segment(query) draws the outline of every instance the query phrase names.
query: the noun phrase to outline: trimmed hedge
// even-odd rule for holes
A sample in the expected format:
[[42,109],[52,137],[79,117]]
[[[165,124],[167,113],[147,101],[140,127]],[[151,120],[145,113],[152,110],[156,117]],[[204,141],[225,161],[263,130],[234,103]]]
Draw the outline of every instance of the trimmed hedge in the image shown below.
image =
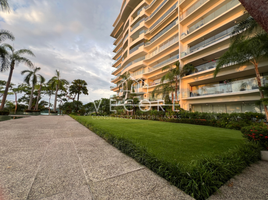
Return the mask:
[[263,125],[259,125],[249,126],[242,128],[241,131],[244,137],[248,139],[250,141],[254,141],[260,144],[263,148],[268,150],[268,126],[264,124]]
[[11,113],[7,110],[0,110],[0,115],[5,115],[5,116],[10,114]]
[[[188,166],[182,165],[178,163],[177,165],[164,161],[158,159],[147,151],[146,147],[137,146],[125,138],[120,137],[116,137],[108,132],[107,132],[96,126],[93,123],[80,121],[78,117],[74,116],[70,116],[103,138],[109,143],[117,148],[122,152],[136,160],[138,162],[142,164],[191,196],[197,199],[206,199],[215,192],[225,183],[231,178],[240,173],[250,164],[260,160],[260,147],[256,143],[248,142],[233,149],[223,154],[216,157],[204,159],[201,161],[197,161]],[[201,119],[199,123],[205,123]]]

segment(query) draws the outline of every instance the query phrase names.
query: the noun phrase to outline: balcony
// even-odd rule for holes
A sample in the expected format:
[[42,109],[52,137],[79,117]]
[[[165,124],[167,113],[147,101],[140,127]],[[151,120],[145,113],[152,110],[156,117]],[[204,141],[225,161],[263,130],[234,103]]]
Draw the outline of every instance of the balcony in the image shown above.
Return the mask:
[[156,9],[150,16],[146,18],[146,22],[147,21],[153,17],[163,6],[168,0],[164,0]]
[[131,32],[137,28],[141,23],[145,21],[145,18],[140,19],[137,23],[136,21],[135,25],[131,28]]
[[242,79],[233,81],[227,80],[221,82],[209,84],[201,85],[192,87],[192,92],[190,92],[190,97],[197,97],[202,96],[215,95],[226,94],[244,92],[248,92],[256,90],[258,91],[257,79],[255,78],[246,78]]
[[147,32],[151,31],[152,30],[159,24],[160,24],[161,21],[165,18],[173,11],[177,8],[178,4],[179,3],[175,3],[166,13],[162,16],[149,28]]
[[145,57],[144,55],[143,57],[141,57],[129,63],[123,68],[121,72],[122,72],[129,67],[135,63],[142,61],[146,58]]
[[167,65],[167,63],[172,63],[170,62],[177,61],[179,59],[179,55],[174,55],[176,56],[173,56],[170,58],[162,62],[157,64],[154,66],[150,68],[149,69],[148,71],[150,72],[155,70],[161,67],[163,67]]
[[131,54],[136,51],[142,46],[144,46],[144,42],[143,42],[139,44],[133,48],[129,51],[129,54]]
[[151,44],[159,38],[164,34],[170,30],[170,29],[176,25],[177,25],[178,21],[178,19],[177,19],[172,22],[166,27],[151,39],[149,39],[151,40],[147,42],[146,41],[145,46],[147,46]]
[[153,5],[156,1],[157,0],[154,0],[151,2],[152,3],[146,6],[145,7],[146,10]]
[[199,20],[189,27],[188,26],[187,35],[186,33],[182,33],[181,38],[183,39],[185,37],[189,34],[202,27],[203,26],[216,18],[221,15],[225,12],[229,10],[240,3],[238,0],[232,0],[226,4],[223,6],[222,6],[210,14],[202,17],[200,17],[204,19]]
[[149,53],[146,57],[146,59],[149,59],[153,57],[165,49],[171,46],[179,41],[179,39],[178,35],[176,35],[174,36],[161,44],[153,51]]
[[191,6],[185,11],[184,11],[182,15],[180,15],[180,19],[181,21],[192,13],[208,1],[209,0],[200,0],[198,1]]
[[189,48],[188,50],[181,53],[181,57],[184,57],[189,54],[202,49],[212,44],[218,42],[216,41],[224,40],[222,39],[227,38],[231,36],[234,29],[234,27],[232,27],[228,29],[219,33],[212,37],[210,37],[210,38],[203,41]]

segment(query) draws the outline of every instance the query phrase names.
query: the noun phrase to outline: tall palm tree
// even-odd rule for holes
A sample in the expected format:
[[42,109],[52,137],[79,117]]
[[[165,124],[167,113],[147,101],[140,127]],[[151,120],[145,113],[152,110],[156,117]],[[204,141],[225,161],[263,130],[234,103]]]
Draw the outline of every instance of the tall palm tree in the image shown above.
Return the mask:
[[8,54],[8,60],[10,64],[9,67],[10,71],[4,94],[2,100],[0,110],[3,110],[8,93],[13,73],[15,66],[15,64],[19,64],[22,63],[31,68],[34,66],[33,63],[27,58],[22,56],[25,54],[29,54],[28,55],[34,56],[33,52],[30,50],[26,49],[22,49],[15,51],[15,49],[11,46],[7,44],[5,44],[5,47],[9,49],[11,53]]
[[239,0],[241,3],[246,9],[249,13],[261,26],[268,34],[268,1],[266,0]]
[[[9,68],[10,62],[9,64],[8,56],[8,52],[6,48],[6,45],[1,44],[0,47],[0,71],[2,72]],[[0,30],[0,43],[1,43],[8,39],[13,40],[15,39],[13,35],[13,34],[6,30]]]
[[52,77],[48,82],[49,86],[50,84],[52,88],[55,89],[55,93],[54,108],[54,112],[56,112],[57,100],[58,91],[59,89],[63,89],[64,91],[64,85],[68,85],[69,83],[68,81],[64,79],[60,79],[60,71],[56,70],[56,76]]
[[73,81],[72,84],[69,89],[70,90],[70,94],[77,94],[77,101],[79,101],[80,94],[83,94],[88,95],[88,93],[87,84],[85,80],[77,79]]
[[[160,83],[163,84],[166,82],[168,82],[168,86],[169,85],[173,86],[171,85],[175,84],[174,90],[175,94],[175,102],[178,102],[178,97],[177,95],[178,91],[179,79],[185,75],[195,70],[194,66],[190,64],[185,65],[182,69],[180,66],[180,62],[178,60],[177,62],[171,65],[166,66],[162,68],[162,71],[166,71],[167,69],[167,72],[161,79]],[[173,91],[172,93],[172,103],[173,101]],[[165,88],[160,85],[159,87]],[[175,64],[175,68],[174,66]]]
[[39,78],[39,81],[43,83],[45,82],[45,78],[41,75],[36,73],[42,68],[38,67],[37,67],[32,70],[25,70],[21,72],[21,75],[27,74],[24,80],[24,82],[28,84],[30,86],[32,83],[32,86],[30,98],[28,108],[28,110],[31,110],[32,106],[33,98],[33,94],[35,87],[36,83],[37,84]]
[[41,94],[42,88],[45,82],[45,79],[40,79],[39,81],[39,85],[36,86],[39,87],[38,92],[37,100],[36,101],[35,110],[38,110],[39,102],[39,101]]
[[[233,65],[235,63],[239,65],[249,64],[253,64],[255,71],[257,81],[259,88],[262,88],[260,73],[258,68],[260,60],[264,58],[268,58],[268,34],[262,30],[257,28],[258,25],[253,18],[248,18],[240,23],[235,29],[233,33],[232,41],[229,48],[220,58],[217,65],[214,74],[215,78],[223,66]],[[268,111],[266,106],[264,105],[265,114],[268,121]],[[260,89],[260,95],[263,100],[264,97],[263,91]]]
[[0,0],[0,4],[2,11],[10,11],[10,6],[9,8],[8,0]]

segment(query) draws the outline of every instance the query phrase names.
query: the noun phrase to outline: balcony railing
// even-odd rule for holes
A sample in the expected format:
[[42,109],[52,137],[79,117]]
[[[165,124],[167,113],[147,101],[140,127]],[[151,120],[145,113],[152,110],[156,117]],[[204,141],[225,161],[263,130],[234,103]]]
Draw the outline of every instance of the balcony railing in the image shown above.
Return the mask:
[[160,44],[158,48],[152,52],[149,53],[146,57],[146,59],[149,59],[157,54],[168,47],[178,42],[179,40],[179,39],[178,35],[176,35],[174,36],[161,44]]
[[[146,29],[142,29],[139,33],[139,35],[134,38],[132,38],[132,42],[133,42],[140,37],[140,35],[146,32]],[[135,35],[135,34],[134,33],[134,35]]]
[[209,84],[197,86],[192,87],[192,92],[190,92],[190,97],[204,96],[209,95],[221,94],[228,93],[235,93],[245,91],[250,91],[258,89],[257,80],[256,78],[246,78],[248,79],[244,79],[235,81],[226,80],[222,82],[224,83],[219,83]]
[[124,37],[123,42],[123,44],[126,40],[127,38],[128,40],[128,35],[130,34],[126,33],[128,34]]
[[129,63],[122,69],[121,73],[130,66],[134,64],[135,63],[139,62],[145,59],[145,56],[143,56]]
[[192,13],[196,10],[206,2],[209,0],[200,0],[195,3],[184,12],[182,13],[184,14],[180,15],[180,20],[182,20]]
[[154,0],[151,2],[152,3],[146,6],[145,5],[145,9],[147,9],[157,1],[155,0]]
[[178,2],[174,4],[167,12],[154,23],[150,28],[150,29],[147,30],[151,31],[153,29],[165,18],[174,10],[177,8],[178,4]]
[[143,42],[133,48],[129,51],[129,54],[131,54],[136,51],[142,46],[144,46],[144,43]]
[[137,23],[136,21],[135,25],[131,28],[131,32],[137,28],[144,20],[145,22],[145,18],[140,19]]
[[151,41],[146,42],[145,46],[147,46],[154,42],[156,40],[172,28],[176,25],[177,25],[178,19],[175,20],[166,27],[155,36],[150,40]]
[[149,72],[150,72],[158,68],[163,67],[166,65],[166,64],[179,59],[179,55],[174,55],[176,56],[173,56],[170,58],[160,63],[159,63],[156,65],[150,68],[149,67]]
[[187,51],[184,52],[183,51],[181,56],[183,57],[189,54],[204,48],[214,43],[230,36],[231,36],[234,29],[234,27],[232,27],[228,29],[219,33],[214,36],[207,39],[189,48]]
[[150,16],[146,18],[146,22],[147,21],[152,18],[155,14],[156,13],[159,11],[168,0],[164,0],[157,8]]
[[204,19],[199,20],[193,25],[190,27],[188,27],[187,34],[186,33],[182,33],[182,38],[186,37],[186,35],[191,33],[204,25],[208,23],[219,16],[225,12],[229,10],[240,3],[238,0],[232,0],[212,13],[206,16],[200,17]]
[[137,11],[137,15],[133,18],[133,21],[136,19],[145,8],[145,6],[141,8]]

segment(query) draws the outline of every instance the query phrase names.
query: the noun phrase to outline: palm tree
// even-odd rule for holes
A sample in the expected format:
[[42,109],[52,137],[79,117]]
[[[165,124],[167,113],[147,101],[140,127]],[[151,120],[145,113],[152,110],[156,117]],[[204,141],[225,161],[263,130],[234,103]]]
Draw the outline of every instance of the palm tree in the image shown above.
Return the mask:
[[246,9],[249,13],[261,26],[268,34],[268,4],[267,0],[239,0],[241,3]]
[[31,70],[25,70],[20,73],[23,75],[26,73],[27,73],[27,75],[24,80],[24,82],[28,84],[30,86],[32,83],[32,86],[30,98],[28,108],[28,110],[31,110],[32,106],[33,98],[33,94],[35,87],[36,83],[37,84],[39,78],[39,81],[43,83],[45,82],[45,78],[41,75],[36,73],[42,68],[39,67],[34,68],[31,72]]
[[0,4],[2,11],[10,11],[10,8],[7,0],[0,0]]
[[45,79],[40,79],[39,84],[40,85],[36,85],[39,87],[38,92],[37,100],[36,101],[35,110],[38,110],[39,102],[41,94],[41,91],[43,86],[45,82]]
[[[0,62],[1,60],[0,67],[0,71],[2,72],[8,69],[10,64],[8,58],[8,51],[6,49],[6,45],[2,45],[2,44],[0,46]],[[7,39],[13,40],[15,39],[13,35],[9,31],[5,30],[0,30],[0,44]]]
[[85,80],[77,79],[76,81],[75,79],[72,83],[72,84],[69,89],[70,90],[70,94],[77,94],[77,101],[79,101],[79,97],[81,93],[82,95],[82,93],[86,95],[88,95],[88,93],[87,84]]
[[[173,92],[175,92],[175,102],[178,102],[178,95],[177,97],[178,89],[179,79],[189,73],[195,70],[194,66],[190,64],[185,65],[182,69],[181,69],[179,60],[177,62],[172,65],[169,65],[162,68],[162,71],[164,71],[168,70],[166,74],[162,77],[160,83],[162,84],[157,87],[156,86],[156,90],[160,88],[164,89],[163,92],[168,90],[168,89],[169,88],[163,87],[162,83],[163,85],[166,81],[167,82],[169,83],[166,85],[171,85],[171,87],[174,83],[175,85],[174,91],[170,89],[169,90],[169,91],[172,91],[172,103],[174,97]],[[174,67],[175,64],[175,69]]]
[[56,70],[56,76],[52,77],[48,82],[49,86],[50,84],[52,88],[55,89],[55,93],[54,108],[54,112],[56,112],[57,101],[57,97],[58,91],[59,89],[63,89],[64,91],[64,85],[68,85],[69,83],[68,81],[64,79],[60,79],[60,71]]
[[[268,58],[268,34],[262,30],[259,29],[257,24],[254,19],[250,17],[239,24],[235,29],[233,33],[232,42],[229,48],[220,58],[217,65],[214,73],[214,77],[216,77],[222,67],[235,64],[242,65],[251,63],[254,66],[257,82],[260,89],[262,87],[260,74],[258,66],[261,59]],[[266,106],[264,104],[264,108],[267,120],[268,120],[268,111]],[[260,95],[263,100],[264,97],[263,90],[260,90]]]
[[15,64],[19,64],[22,63],[31,68],[33,67],[33,63],[27,58],[22,56],[22,55],[27,54],[33,56],[34,56],[33,52],[27,49],[22,49],[15,51],[13,47],[7,44],[5,44],[5,47],[9,49],[12,52],[8,54],[8,59],[10,63],[9,67],[10,69],[10,71],[4,94],[2,100],[0,110],[3,110],[4,108],[5,103],[8,93],[8,92],[10,85],[13,73],[15,66]]

